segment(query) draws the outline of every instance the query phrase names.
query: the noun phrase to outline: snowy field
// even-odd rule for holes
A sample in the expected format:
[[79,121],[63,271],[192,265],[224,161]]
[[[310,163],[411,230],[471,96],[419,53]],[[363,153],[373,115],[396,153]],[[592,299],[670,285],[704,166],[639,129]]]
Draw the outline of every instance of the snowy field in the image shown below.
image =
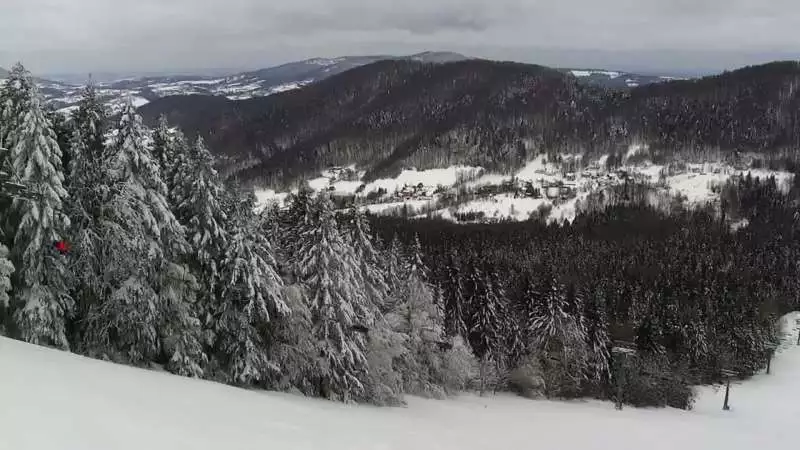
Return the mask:
[[742,450],[782,448],[796,444],[795,428],[800,414],[800,347],[796,346],[795,320],[800,315],[794,313],[784,318],[791,332],[772,365],[772,375],[761,375],[732,387],[730,412],[721,411],[724,389],[702,388],[694,411],[662,409],[616,411],[610,403],[591,401],[560,402],[528,400],[505,394],[483,398],[467,395],[444,402],[411,398],[407,408],[381,408],[340,404],[282,394],[250,391],[111,364],[0,338],[0,450],[86,450],[271,449],[472,450],[554,449],[675,450],[709,449]]

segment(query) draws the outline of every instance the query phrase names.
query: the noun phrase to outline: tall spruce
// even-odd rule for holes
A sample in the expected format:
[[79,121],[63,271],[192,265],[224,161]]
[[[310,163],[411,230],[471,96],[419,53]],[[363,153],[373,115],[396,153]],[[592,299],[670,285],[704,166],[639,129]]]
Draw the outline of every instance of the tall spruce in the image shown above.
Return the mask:
[[223,198],[223,187],[214,166],[214,157],[199,137],[192,149],[190,159],[178,169],[177,184],[175,191],[175,212],[178,219],[186,227],[187,239],[193,248],[192,257],[195,268],[200,273],[204,291],[209,297],[218,292],[219,274],[219,262],[227,245],[228,234],[225,228],[227,218],[222,204]]
[[16,147],[18,139],[18,131],[22,128],[25,117],[30,109],[30,103],[35,96],[35,86],[32,76],[21,63],[17,63],[12,68],[0,91],[0,148],[11,150]]
[[374,238],[371,234],[369,221],[365,213],[355,206],[350,210],[350,216],[352,221],[350,229],[350,241],[355,252],[355,258],[360,263],[362,276],[365,284],[366,294],[370,303],[376,305],[382,310],[389,294],[389,287],[386,281],[386,274],[382,271],[385,263],[382,259],[383,255],[376,249],[372,242]]
[[365,293],[363,277],[353,249],[343,238],[339,232],[333,206],[329,197],[321,195],[316,198],[312,208],[314,226],[302,236],[303,245],[300,253],[303,257],[300,275],[308,289],[314,336],[317,341],[321,357],[317,375],[321,390],[327,397],[348,400],[361,396],[364,388],[362,382],[367,376],[366,338],[362,330],[372,326],[375,309]]
[[6,135],[7,142],[15,143],[12,152],[13,169],[19,179],[39,196],[35,200],[15,199],[12,206],[15,214],[16,230],[11,250],[16,269],[14,292],[14,321],[20,335],[26,341],[64,348],[69,348],[66,329],[68,320],[73,312],[74,302],[70,294],[70,277],[64,256],[55,250],[54,244],[62,239],[70,223],[64,211],[64,204],[68,194],[63,186],[64,176],[61,164],[61,152],[50,124],[41,108],[38,96],[34,91],[20,128]]
[[276,270],[277,264],[269,241],[260,229],[258,218],[254,212],[254,198],[241,190],[231,189],[226,196],[226,213],[228,217],[227,244],[219,269],[220,281],[220,293],[212,308],[211,327],[214,333],[214,349],[226,381],[237,384],[265,383],[275,385],[283,372],[271,355],[269,337],[278,327],[285,316],[290,312],[283,295],[283,282]]
[[[104,245],[100,234],[103,215],[102,211],[110,191],[110,185],[105,179],[105,169],[104,160],[106,149],[105,143],[106,113],[104,106],[98,100],[94,86],[90,84],[83,90],[81,99],[72,118],[73,133],[71,137],[69,166],[65,167],[68,174],[67,189],[71,199],[67,209],[71,221],[70,235],[72,246],[70,261],[75,278],[74,292],[78,315],[85,317],[90,305],[95,304],[101,297],[105,288],[102,275],[101,256]],[[80,335],[83,331],[83,321],[76,321],[76,332]]]

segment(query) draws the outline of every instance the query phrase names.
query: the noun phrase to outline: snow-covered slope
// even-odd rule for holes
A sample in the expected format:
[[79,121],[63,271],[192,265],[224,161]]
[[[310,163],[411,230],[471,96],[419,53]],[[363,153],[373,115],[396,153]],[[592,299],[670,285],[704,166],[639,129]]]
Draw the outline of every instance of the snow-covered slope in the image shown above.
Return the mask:
[[773,364],[771,373],[732,386],[731,411],[721,411],[724,390],[702,387],[694,411],[625,409],[617,412],[610,403],[593,401],[571,402],[533,401],[506,395],[481,398],[471,395],[444,401],[410,399],[408,408],[383,408],[339,404],[282,394],[242,390],[217,384],[116,365],[0,338],[0,450],[94,450],[259,449],[442,450],[547,449],[686,450],[703,449],[745,450],[782,448],[796,443],[794,427],[800,414],[800,348],[796,346],[796,312],[783,318],[789,333]]
[[576,77],[579,81],[583,83],[596,85],[608,88],[630,88],[650,84],[682,79],[685,78],[668,75],[648,75],[625,72],[593,69],[563,69],[567,72]]

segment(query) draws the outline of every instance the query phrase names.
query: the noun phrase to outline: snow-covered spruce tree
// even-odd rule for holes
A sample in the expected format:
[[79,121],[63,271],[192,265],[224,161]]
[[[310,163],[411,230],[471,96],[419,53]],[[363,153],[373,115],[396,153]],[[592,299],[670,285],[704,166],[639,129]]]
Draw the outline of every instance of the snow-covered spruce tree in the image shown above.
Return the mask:
[[166,116],[162,115],[159,119],[157,127],[153,131],[153,144],[152,153],[154,159],[161,169],[162,178],[167,185],[168,191],[171,191],[170,186],[175,169],[181,167],[175,164],[175,157],[174,136],[169,127]]
[[372,326],[375,310],[365,293],[363,277],[353,249],[343,238],[339,232],[331,200],[325,195],[320,195],[314,201],[312,215],[316,225],[302,236],[303,245],[300,253],[303,257],[300,274],[302,280],[309,290],[310,311],[312,316],[313,331],[320,356],[317,369],[317,383],[321,394],[329,398],[347,401],[361,397],[364,391],[363,381],[367,375],[366,338],[364,331]]
[[222,204],[223,188],[214,166],[214,158],[200,138],[193,147],[189,160],[178,169],[177,184],[175,190],[175,213],[179,221],[185,226],[187,239],[193,248],[192,257],[192,265],[194,270],[201,275],[201,282],[204,294],[204,304],[210,304],[210,300],[219,290],[219,262],[227,246],[228,236],[225,226],[227,218]]
[[280,239],[284,244],[282,248],[286,258],[286,268],[292,282],[301,279],[302,265],[304,256],[301,252],[303,248],[303,237],[312,231],[317,221],[312,205],[313,203],[312,192],[307,183],[303,183],[298,187],[298,192],[290,197],[289,208],[279,214]]
[[497,369],[502,365],[505,353],[503,336],[504,332],[503,328],[504,324],[503,306],[495,288],[492,277],[487,270],[481,270],[475,266],[473,270],[474,282],[479,286],[472,300],[472,315],[470,335],[473,348],[480,362],[480,392],[484,393],[490,383],[496,384],[499,372]]
[[186,181],[180,177],[189,169],[185,166],[192,165],[192,155],[195,149],[188,142],[184,134],[179,130],[172,130],[166,121],[165,117],[161,116],[157,127],[153,132],[153,154],[160,167],[161,175],[167,189],[169,203],[175,209],[180,199],[186,197],[188,193],[180,191],[188,186]]
[[463,281],[463,269],[458,254],[454,252],[449,255],[447,271],[449,289],[444,292],[445,298],[445,307],[446,315],[445,320],[447,333],[451,336],[461,336],[463,339],[467,337],[467,328],[464,320],[465,316],[464,305],[465,307],[465,297]]
[[405,288],[390,317],[395,330],[405,336],[407,355],[399,361],[406,392],[416,395],[441,397],[446,393],[441,385],[443,376],[441,374],[442,365],[441,360],[442,353],[439,348],[440,343],[444,343],[444,321],[440,310],[435,303],[432,287],[420,277],[427,269],[422,266],[409,271],[404,283]]
[[20,128],[8,134],[7,141],[15,143],[11,155],[14,172],[20,180],[41,197],[32,200],[16,199],[12,205],[16,221],[16,231],[11,250],[16,272],[14,279],[14,322],[21,338],[29,342],[69,349],[66,331],[67,321],[73,312],[74,302],[70,294],[70,277],[64,257],[53,248],[53,244],[61,239],[70,223],[63,209],[67,193],[63,186],[64,175],[61,166],[61,153],[52,130],[40,106],[38,95],[34,91]]
[[[69,259],[75,279],[74,290],[78,318],[84,318],[91,304],[95,304],[100,298],[104,289],[103,285],[100,258],[103,243],[99,234],[102,209],[109,193],[109,185],[105,180],[105,165],[104,167],[106,113],[104,108],[97,98],[94,87],[90,85],[84,89],[77,109],[72,118],[73,133],[70,142],[70,155],[67,180],[67,188],[70,199],[67,209],[71,224],[69,235],[72,247]],[[78,335],[83,333],[82,320],[77,320],[76,325]]]
[[26,115],[30,108],[30,103],[34,96],[35,86],[31,75],[22,64],[18,63],[12,67],[7,79],[0,90],[0,147],[10,150],[16,147],[18,133],[23,124]]
[[586,376],[586,372],[588,356],[586,331],[580,318],[569,312],[570,308],[565,288],[553,277],[550,282],[550,291],[538,299],[534,299],[535,303],[531,309],[528,325],[528,330],[540,359],[545,375],[546,387],[550,396],[574,396]]
[[220,292],[212,309],[211,328],[214,334],[214,349],[220,375],[228,382],[241,385],[260,383],[276,388],[281,376],[281,369],[271,357],[268,339],[279,324],[273,322],[281,320],[290,312],[283,298],[283,282],[276,271],[276,263],[270,242],[260,230],[258,218],[254,212],[254,198],[241,190],[230,189],[224,202],[228,218],[227,245],[219,266]]
[[382,269],[386,263],[382,260],[383,256],[375,247],[372,242],[374,238],[371,234],[369,222],[365,213],[355,206],[350,211],[351,222],[349,240],[355,252],[355,258],[360,263],[362,276],[364,280],[368,300],[371,304],[377,305],[380,310],[386,301],[389,294],[389,287],[386,281],[386,275]]
[[106,194],[99,214],[98,233],[102,243],[98,258],[102,288],[99,300],[89,308],[84,340],[87,352],[134,364],[156,361],[167,363],[173,371],[199,376],[205,357],[199,350],[200,330],[192,302],[191,282],[183,277],[184,269],[177,264],[189,248],[184,238],[184,230],[168,207],[165,188],[147,145],[148,136],[132,104],[129,100],[122,113],[114,142],[106,151],[102,162],[103,174],[99,181]]
[[404,283],[406,276],[405,269],[406,265],[405,258],[405,254],[396,234],[387,249],[383,253],[384,269],[386,276],[388,291],[388,298],[384,305],[384,312],[392,310],[396,307],[396,303],[400,301],[404,293],[405,287]]
[[[72,117],[74,131],[71,145],[73,158],[78,158],[74,151],[78,150],[85,160],[95,163],[104,159],[105,149],[105,132],[107,124],[107,112],[105,107],[98,98],[95,87],[90,84],[83,89],[82,96],[77,108]],[[71,179],[75,178],[87,169],[86,167],[79,168],[71,164],[67,169]]]
[[586,327],[586,334],[589,356],[588,360],[589,376],[596,382],[603,382],[609,379],[610,373],[610,356],[611,340],[608,331],[608,320],[605,308],[604,299],[601,292],[597,291],[592,295],[585,299],[584,312]]

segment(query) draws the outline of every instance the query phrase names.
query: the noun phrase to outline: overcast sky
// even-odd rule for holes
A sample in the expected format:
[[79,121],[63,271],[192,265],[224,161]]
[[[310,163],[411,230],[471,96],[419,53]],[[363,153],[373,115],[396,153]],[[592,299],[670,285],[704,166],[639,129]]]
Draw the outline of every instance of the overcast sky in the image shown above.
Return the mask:
[[213,68],[258,68],[309,57],[360,54],[399,54],[430,50],[453,50],[473,56],[524,61],[549,65],[688,72],[716,70],[775,59],[800,59],[800,0],[251,0],[0,0],[0,67],[21,59],[35,73],[57,73],[174,71]]

